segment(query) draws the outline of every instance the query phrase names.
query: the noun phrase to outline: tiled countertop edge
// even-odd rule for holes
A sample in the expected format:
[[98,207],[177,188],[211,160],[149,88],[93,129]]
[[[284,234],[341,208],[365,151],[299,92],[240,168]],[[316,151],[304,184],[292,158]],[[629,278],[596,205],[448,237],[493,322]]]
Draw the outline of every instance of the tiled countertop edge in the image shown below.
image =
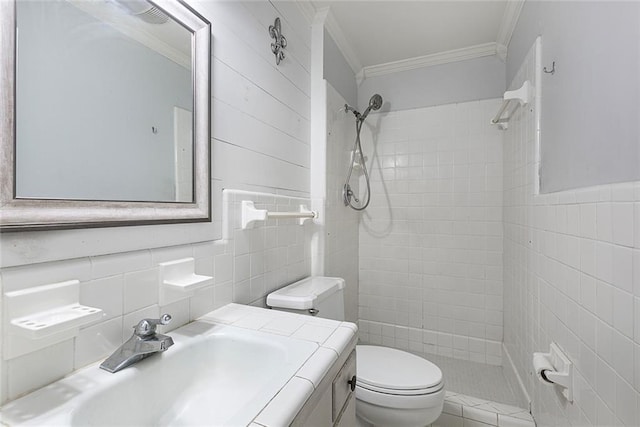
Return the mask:
[[260,426],[277,426],[290,424],[298,412],[317,387],[325,375],[356,336],[358,326],[349,322],[344,322],[237,304],[231,303],[197,319],[204,322],[218,323],[314,342],[318,345],[317,349],[296,373],[257,416],[251,425],[255,427]]

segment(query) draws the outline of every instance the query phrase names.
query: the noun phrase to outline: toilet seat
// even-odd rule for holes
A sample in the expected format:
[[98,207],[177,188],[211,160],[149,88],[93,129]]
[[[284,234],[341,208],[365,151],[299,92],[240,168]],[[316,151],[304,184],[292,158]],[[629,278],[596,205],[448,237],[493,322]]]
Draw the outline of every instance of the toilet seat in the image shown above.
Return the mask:
[[418,356],[399,350],[387,347],[364,345],[357,345],[356,349],[357,359],[358,382],[361,386],[370,390],[389,394],[404,395],[422,395],[437,392],[442,388],[443,378],[441,370],[434,364]]
[[358,380],[359,386],[370,391],[392,395],[401,396],[415,396],[426,395],[436,393],[443,388],[443,383],[439,383],[438,385],[426,389],[408,390],[398,390],[391,388],[379,387],[373,386],[359,379]]
[[383,407],[398,409],[423,409],[443,406],[445,391],[443,386],[438,391],[427,394],[415,395],[402,395],[382,393],[377,391],[373,391],[358,385],[356,387],[356,397],[357,401],[365,402],[372,405]]

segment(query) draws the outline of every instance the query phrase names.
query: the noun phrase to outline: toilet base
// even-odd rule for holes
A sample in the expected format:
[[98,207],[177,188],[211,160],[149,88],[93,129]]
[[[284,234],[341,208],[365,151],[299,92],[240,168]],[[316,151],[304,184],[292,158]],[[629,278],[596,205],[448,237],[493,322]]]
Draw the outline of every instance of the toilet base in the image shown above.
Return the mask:
[[356,414],[359,427],[393,426],[396,427],[425,427],[437,420],[443,409],[444,400],[443,398],[441,404],[431,408],[409,409],[400,409],[378,406],[360,400],[356,400]]

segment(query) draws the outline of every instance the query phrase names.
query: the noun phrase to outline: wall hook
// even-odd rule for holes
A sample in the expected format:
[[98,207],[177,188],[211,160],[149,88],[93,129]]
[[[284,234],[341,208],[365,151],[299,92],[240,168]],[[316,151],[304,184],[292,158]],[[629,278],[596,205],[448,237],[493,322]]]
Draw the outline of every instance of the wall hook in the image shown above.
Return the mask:
[[272,53],[276,56],[276,63],[278,66],[280,62],[285,56],[284,49],[287,45],[287,40],[281,32],[281,25],[280,18],[276,17],[274,25],[269,26],[269,33],[271,37],[274,41],[271,45],[271,49]]
[[553,75],[555,72],[555,61],[553,61],[552,64],[552,69],[550,70],[546,69],[548,68],[546,67],[543,68],[543,72],[549,74]]

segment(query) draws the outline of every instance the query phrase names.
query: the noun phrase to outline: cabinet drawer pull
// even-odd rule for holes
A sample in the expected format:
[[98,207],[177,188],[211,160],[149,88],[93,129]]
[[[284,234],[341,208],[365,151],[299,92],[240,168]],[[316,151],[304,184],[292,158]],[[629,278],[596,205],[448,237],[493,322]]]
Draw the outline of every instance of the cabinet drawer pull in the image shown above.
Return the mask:
[[356,375],[354,375],[348,382],[348,383],[350,386],[351,391],[354,391],[356,387]]

